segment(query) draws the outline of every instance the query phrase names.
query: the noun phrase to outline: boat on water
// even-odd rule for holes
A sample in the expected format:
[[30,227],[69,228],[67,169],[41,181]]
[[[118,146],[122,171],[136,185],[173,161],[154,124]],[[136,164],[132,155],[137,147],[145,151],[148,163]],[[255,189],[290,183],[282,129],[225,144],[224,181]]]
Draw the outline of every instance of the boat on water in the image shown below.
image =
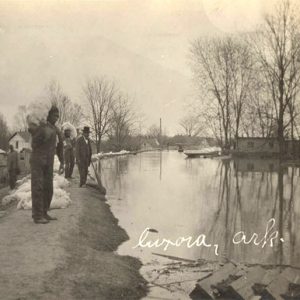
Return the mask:
[[184,144],[180,143],[177,143],[176,145],[178,148],[178,152],[183,152],[184,150]]
[[212,148],[207,148],[199,150],[185,150],[184,153],[188,158],[201,157],[207,157],[220,156],[221,154],[221,148],[215,147],[210,147]]
[[183,147],[179,147],[178,150],[178,152],[183,152],[184,151]]

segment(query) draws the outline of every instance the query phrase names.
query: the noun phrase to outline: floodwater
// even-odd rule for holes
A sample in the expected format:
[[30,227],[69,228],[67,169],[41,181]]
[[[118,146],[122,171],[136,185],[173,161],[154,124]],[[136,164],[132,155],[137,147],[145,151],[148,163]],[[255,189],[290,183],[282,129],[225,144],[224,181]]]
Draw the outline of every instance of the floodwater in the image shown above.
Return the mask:
[[[197,158],[188,160],[184,154],[173,151],[167,152],[147,152],[136,155],[129,155],[100,160],[98,167],[102,182],[107,190],[107,198],[114,214],[119,219],[119,223],[127,232],[130,239],[119,247],[118,253],[139,257],[144,265],[141,272],[149,282],[154,282],[168,263],[182,259],[194,261],[204,260],[211,263],[229,259],[237,263],[272,265],[290,265],[300,267],[300,235],[296,235],[300,228],[300,168],[281,165],[275,160],[259,160],[243,159],[233,160],[216,158],[212,159]],[[159,296],[165,299],[188,299],[188,294],[200,275],[194,271],[178,268],[174,274],[160,278],[159,285],[153,284],[147,299],[153,299]],[[173,282],[189,282],[188,286],[175,290],[163,288],[164,281],[169,281],[171,275]],[[166,247],[166,242],[152,245],[158,238],[160,242],[164,239],[174,242]],[[156,254],[172,256],[174,261]],[[148,234],[141,238],[143,232]],[[149,233],[144,230],[150,228]],[[187,241],[190,236],[190,245]]]

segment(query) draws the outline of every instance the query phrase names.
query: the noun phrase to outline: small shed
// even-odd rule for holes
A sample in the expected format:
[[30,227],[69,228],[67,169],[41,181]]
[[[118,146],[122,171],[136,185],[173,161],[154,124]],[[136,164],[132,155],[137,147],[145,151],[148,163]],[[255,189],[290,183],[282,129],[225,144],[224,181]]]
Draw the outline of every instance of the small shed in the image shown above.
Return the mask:
[[268,138],[260,137],[238,137],[236,143],[236,152],[241,153],[252,154],[256,153],[265,154],[279,154],[279,144],[277,139],[272,137]]
[[286,153],[287,153],[294,157],[299,157],[300,155],[300,141],[298,140],[289,140],[285,141],[285,149]]
[[155,138],[145,138],[141,140],[141,150],[151,150],[158,149],[160,145],[157,139]]
[[19,152],[23,149],[31,149],[31,135],[29,132],[25,131],[19,131],[21,132],[16,132],[10,137],[9,141],[9,145],[12,145],[17,152]]

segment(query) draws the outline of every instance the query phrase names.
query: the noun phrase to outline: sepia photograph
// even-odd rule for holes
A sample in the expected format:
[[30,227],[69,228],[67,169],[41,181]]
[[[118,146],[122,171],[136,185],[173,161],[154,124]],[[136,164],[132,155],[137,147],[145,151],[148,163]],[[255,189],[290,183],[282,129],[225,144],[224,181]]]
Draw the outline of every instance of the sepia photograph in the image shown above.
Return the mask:
[[281,300],[300,299],[300,0],[0,0],[0,300],[152,300],[199,300],[204,299],[243,300]]

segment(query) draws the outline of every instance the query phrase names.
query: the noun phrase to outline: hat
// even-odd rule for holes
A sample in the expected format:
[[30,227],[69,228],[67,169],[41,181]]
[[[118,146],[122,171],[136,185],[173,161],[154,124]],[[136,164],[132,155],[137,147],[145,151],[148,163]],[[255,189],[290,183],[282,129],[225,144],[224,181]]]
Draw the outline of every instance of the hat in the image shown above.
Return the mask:
[[59,113],[59,109],[55,106],[53,105],[49,111],[48,114],[48,116],[53,113]]
[[90,127],[86,126],[83,128],[83,133],[90,133]]

